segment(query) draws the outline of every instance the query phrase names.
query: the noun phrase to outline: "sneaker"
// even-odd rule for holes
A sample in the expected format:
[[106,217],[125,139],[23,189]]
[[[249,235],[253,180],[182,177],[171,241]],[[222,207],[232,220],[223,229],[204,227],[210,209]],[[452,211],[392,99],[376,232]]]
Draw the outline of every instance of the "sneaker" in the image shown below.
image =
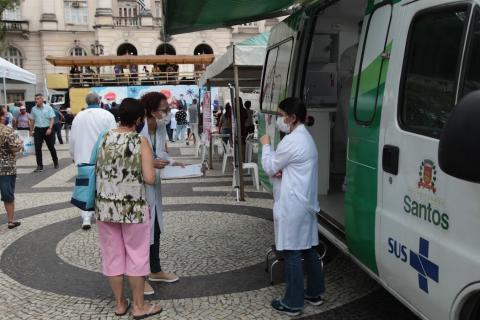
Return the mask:
[[162,271],[161,272],[155,273],[151,273],[148,279],[149,281],[156,282],[161,282],[172,283],[177,281],[180,279],[176,275],[167,273]]
[[83,219],[82,228],[84,230],[89,230],[91,228],[91,224],[90,219],[86,218]]
[[189,142],[187,141],[186,140],[186,145],[189,146]]
[[320,297],[316,298],[304,297],[304,300],[308,303],[314,306],[319,306],[323,304],[324,302],[324,300]]
[[286,314],[290,316],[299,316],[302,312],[302,310],[296,310],[290,309],[286,307],[281,304],[280,300],[273,300],[271,304],[271,307],[278,312]]
[[54,169],[58,169],[59,168],[59,164],[57,163],[54,164]]
[[42,172],[43,170],[43,166],[37,166],[37,168],[32,172],[35,173]]

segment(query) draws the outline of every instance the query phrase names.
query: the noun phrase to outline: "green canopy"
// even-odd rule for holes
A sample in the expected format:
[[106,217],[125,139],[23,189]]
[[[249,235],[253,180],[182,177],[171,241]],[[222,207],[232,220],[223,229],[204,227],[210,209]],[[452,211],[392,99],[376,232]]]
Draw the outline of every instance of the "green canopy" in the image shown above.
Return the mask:
[[311,0],[164,0],[164,26],[167,34],[177,34],[229,26],[270,18],[287,14],[284,10],[295,4],[301,4],[313,1]]

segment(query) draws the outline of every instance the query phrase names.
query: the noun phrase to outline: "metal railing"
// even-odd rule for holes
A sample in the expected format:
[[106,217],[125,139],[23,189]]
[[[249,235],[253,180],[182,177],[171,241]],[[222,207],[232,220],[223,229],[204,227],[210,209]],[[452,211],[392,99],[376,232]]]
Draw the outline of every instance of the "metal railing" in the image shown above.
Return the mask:
[[141,17],[139,16],[135,16],[137,17],[113,17],[113,22],[115,26],[122,27],[132,27],[141,26]]
[[118,73],[114,74],[108,73],[86,73],[70,74],[68,77],[68,82],[70,87],[119,86],[150,85],[168,85],[191,84],[197,84],[204,72],[195,71],[197,72],[170,72],[148,73]]
[[25,20],[21,21],[13,20],[1,20],[0,24],[4,31],[11,32],[28,32],[29,30],[29,22]]

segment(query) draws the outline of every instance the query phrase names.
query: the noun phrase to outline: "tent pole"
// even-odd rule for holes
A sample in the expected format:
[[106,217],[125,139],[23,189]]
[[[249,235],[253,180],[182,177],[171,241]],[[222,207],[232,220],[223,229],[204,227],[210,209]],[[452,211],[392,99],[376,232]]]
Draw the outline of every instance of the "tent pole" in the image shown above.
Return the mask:
[[239,188],[239,201],[245,201],[244,187],[243,176],[243,148],[242,143],[241,120],[241,114],[239,81],[239,75],[238,66],[234,63],[234,71],[235,93],[235,108],[236,118],[235,116],[236,124],[236,137],[235,141],[237,146],[235,155],[237,168],[236,172],[237,180]]
[[[208,162],[209,166],[209,169],[212,169],[213,171],[213,140],[211,130],[212,132],[212,127],[210,124],[210,128],[208,130],[209,152],[208,156],[209,158]],[[208,106],[208,111],[209,109],[211,119],[211,123],[213,123],[213,120],[211,108],[212,103],[211,102],[211,85],[209,80],[207,80],[207,91],[210,92],[210,102],[209,100],[210,106]],[[205,101],[204,103],[204,110],[205,108]]]
[[4,99],[4,103],[6,107],[7,104],[7,99],[6,84],[6,80],[4,76],[3,78],[3,87]]

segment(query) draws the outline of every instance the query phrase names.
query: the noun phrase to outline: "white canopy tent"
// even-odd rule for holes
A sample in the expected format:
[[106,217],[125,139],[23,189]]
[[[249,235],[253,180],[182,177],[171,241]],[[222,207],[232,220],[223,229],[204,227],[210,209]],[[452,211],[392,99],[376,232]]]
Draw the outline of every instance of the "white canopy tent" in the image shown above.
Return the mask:
[[220,57],[216,59],[214,63],[207,67],[206,71],[199,81],[199,86],[204,86],[208,83],[213,87],[226,87],[235,81],[234,74],[235,67],[237,67],[239,72],[238,77],[240,87],[256,88],[260,86],[262,69],[265,59],[266,49],[270,33],[266,32],[228,47],[226,53]]
[[[199,86],[216,87],[230,87],[236,126],[235,139],[234,158],[235,176],[237,195],[237,200],[244,201],[243,164],[241,160],[243,152],[240,120],[240,88],[259,88],[261,84],[262,72],[266,54],[266,50],[270,33],[266,32],[233,45],[227,47],[227,52],[208,67],[199,82]],[[213,148],[211,144],[209,152],[209,162],[211,167],[213,158]]]
[[3,87],[4,103],[7,104],[7,97],[6,92],[7,80],[10,82],[16,82],[25,83],[29,84],[36,85],[36,75],[26,70],[21,68],[14,64],[9,62],[1,57],[0,59],[0,77],[3,81]]

